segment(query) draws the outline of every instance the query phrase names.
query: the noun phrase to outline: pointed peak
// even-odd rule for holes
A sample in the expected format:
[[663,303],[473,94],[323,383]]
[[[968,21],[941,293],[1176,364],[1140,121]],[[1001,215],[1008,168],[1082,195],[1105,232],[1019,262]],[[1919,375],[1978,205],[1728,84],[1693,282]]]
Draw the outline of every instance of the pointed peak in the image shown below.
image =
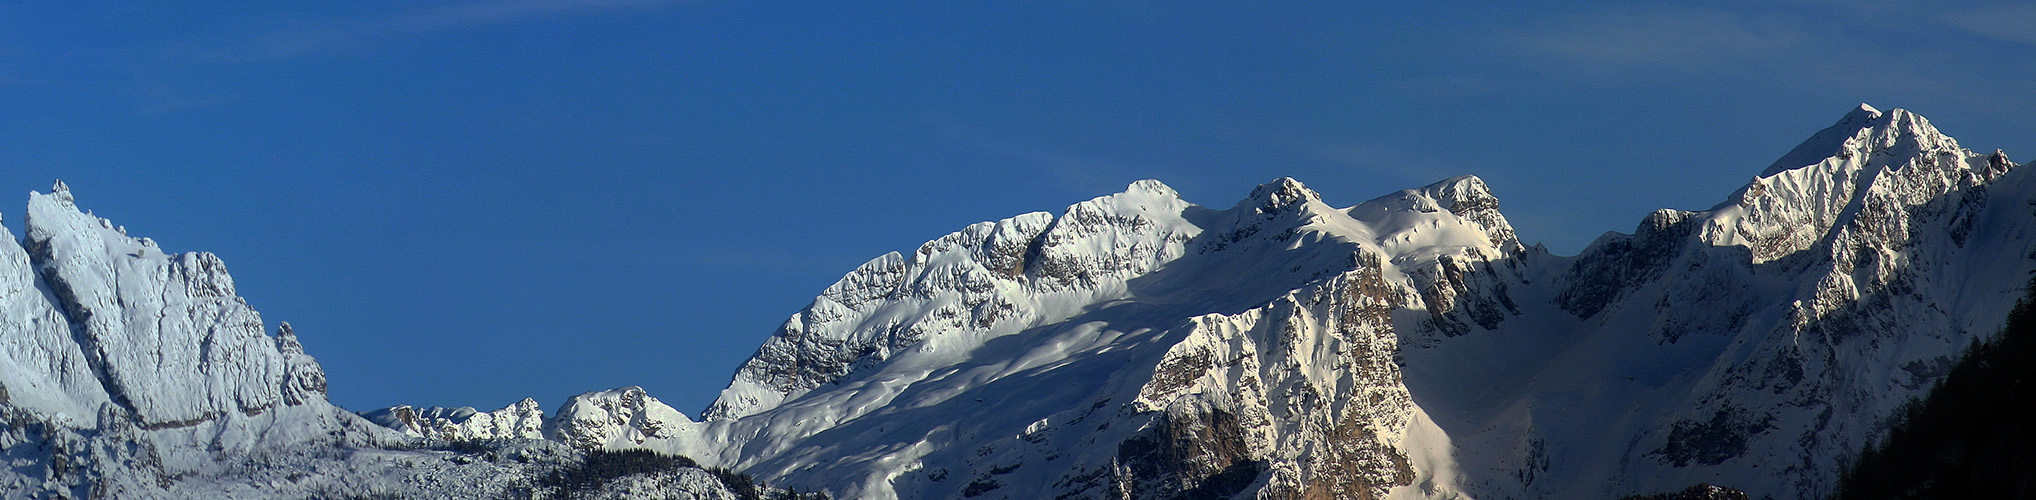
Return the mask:
[[593,399],[623,397],[632,394],[647,394],[647,392],[639,386],[624,386],[606,390],[585,392],[570,398],[575,400],[586,399]]
[[1475,175],[1467,174],[1445,179],[1431,184],[1424,188],[1432,189],[1455,186],[1474,186],[1479,189],[1485,188],[1486,183],[1479,177]]
[[1900,131],[1912,134],[1930,136],[1938,136],[1942,135],[1926,117],[1905,109],[1897,108],[1882,114],[1889,127],[1900,127]]
[[1179,198],[1178,193],[1170,187],[1160,181],[1153,179],[1144,179],[1133,182],[1125,189],[1124,193],[1131,194],[1146,194],[1166,197]]
[[1460,215],[1473,210],[1498,209],[1498,199],[1492,194],[1484,181],[1475,175],[1464,175],[1447,179],[1422,187],[1418,191],[1434,200],[1439,207]]
[[305,353],[301,343],[290,324],[286,322],[279,323],[277,335],[275,340],[278,350],[285,355],[301,355]]
[[66,205],[74,205],[75,201],[67,184],[60,179],[54,181],[50,194],[59,202]]
[[1854,139],[1867,135],[1889,139],[1907,137],[1918,143],[1929,146],[1947,144],[1950,140],[1939,132],[1923,117],[1907,110],[1898,108],[1883,112],[1869,105],[1862,103],[1832,125],[1818,132],[1762,171],[1759,177],[1768,177],[1778,173],[1817,164],[1835,156],[1844,156],[1844,151],[1853,146]]
[[1500,203],[1482,179],[1473,175],[1463,175],[1446,179],[1418,188],[1403,190],[1366,201],[1346,210],[1351,217],[1367,222],[1384,220],[1392,214],[1408,212],[1430,214],[1447,211],[1467,226],[1485,233],[1492,245],[1510,253],[1525,251],[1510,224],[1499,211]]
[[1997,173],[2005,172],[2017,166],[2004,151],[2000,149],[1996,149],[1993,153],[1989,154],[1987,158],[1988,167],[1992,172]]
[[1256,187],[1245,203],[1259,208],[1261,212],[1273,212],[1283,208],[1312,201],[1320,201],[1319,195],[1291,177],[1282,177]]

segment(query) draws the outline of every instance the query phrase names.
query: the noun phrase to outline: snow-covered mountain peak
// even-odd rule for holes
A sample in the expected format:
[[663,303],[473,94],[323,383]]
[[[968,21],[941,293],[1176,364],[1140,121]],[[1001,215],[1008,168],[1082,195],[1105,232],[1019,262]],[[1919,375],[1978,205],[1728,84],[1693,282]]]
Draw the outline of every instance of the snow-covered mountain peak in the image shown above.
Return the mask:
[[1984,201],[1984,187],[2014,166],[2003,154],[1982,155],[1962,148],[1923,117],[1899,108],[1882,112],[1864,104],[1806,140],[1719,205],[1701,213],[1667,209],[1648,215],[1633,234],[1609,233],[1584,250],[1576,266],[1568,271],[1569,288],[1560,295],[1564,308],[1580,316],[1591,316],[1623,291],[1666,274],[1679,258],[1700,262],[1712,253],[1704,248],[1740,248],[1745,250],[1731,259],[1760,264],[1800,255],[1803,262],[1826,258],[1849,261],[1861,237],[1877,241],[1873,245],[1897,245],[1909,239],[1908,213],[1915,205],[1959,199],[1949,206],[1958,227],[1969,227]]
[[1899,206],[1924,202],[1954,190],[1987,183],[2013,166],[2004,155],[1983,155],[1964,149],[1953,139],[1939,132],[1926,118],[1902,109],[1878,112],[1864,106],[1806,140],[1718,207],[1713,208],[1698,235],[1706,243],[1722,246],[1747,246],[1757,263],[1805,250],[1834,230],[1856,219],[1858,209],[1884,202]]
[[1257,186],[1245,200],[1240,201],[1239,206],[1253,206],[1258,213],[1267,214],[1285,211],[1293,207],[1311,202],[1321,202],[1319,194],[1305,186],[1300,182],[1290,177],[1283,177]]
[[1411,208],[1417,211],[1427,211],[1428,204],[1455,215],[1460,222],[1486,235],[1493,247],[1507,254],[1517,254],[1525,249],[1518,239],[1513,229],[1500,210],[1500,202],[1482,179],[1474,175],[1465,175],[1447,179],[1419,188],[1398,193],[1399,198]]
[[1782,172],[1813,166],[1833,157],[1846,157],[1857,152],[1898,156],[1915,152],[1958,148],[1957,143],[1937,130],[1926,118],[1901,108],[1882,112],[1862,103],[1858,108],[1846,114],[1837,122],[1813,135],[1762,171],[1759,177],[1766,178]]
[[260,316],[236,295],[234,283],[222,260],[207,252],[164,254],[144,239],[130,237],[111,222],[79,211],[68,187],[59,182],[50,194],[31,193],[26,222],[28,255],[76,328],[84,353],[113,401],[130,411],[145,425],[190,425],[232,413],[255,415],[276,407],[323,399],[324,377],[310,357],[282,351],[282,344],[266,335]]
[[1419,191],[1435,200],[1441,208],[1460,214],[1467,211],[1493,209],[1497,208],[1498,200],[1491,192],[1486,183],[1476,175],[1463,175],[1442,180],[1420,188]]
[[1511,226],[1499,211],[1499,202],[1482,180],[1474,176],[1459,176],[1417,188],[1403,190],[1366,201],[1343,211],[1351,218],[1361,222],[1377,236],[1372,240],[1397,260],[1412,257],[1416,254],[1432,254],[1437,250],[1453,252],[1450,248],[1472,248],[1482,255],[1479,259],[1518,254],[1526,249],[1518,241]]
[[1176,191],[1159,180],[1153,179],[1142,179],[1129,184],[1123,194],[1137,196],[1179,200],[1180,196]]
[[630,386],[610,390],[589,392],[570,397],[558,410],[555,419],[548,421],[545,433],[548,437],[582,449],[613,449],[637,447],[650,440],[675,438],[699,425],[684,414],[646,393],[641,387]]

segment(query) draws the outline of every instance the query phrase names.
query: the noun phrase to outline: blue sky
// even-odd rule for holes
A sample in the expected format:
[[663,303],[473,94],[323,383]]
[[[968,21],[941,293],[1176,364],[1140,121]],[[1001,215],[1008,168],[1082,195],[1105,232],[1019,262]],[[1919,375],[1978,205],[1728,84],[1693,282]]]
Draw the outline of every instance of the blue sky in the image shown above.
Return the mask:
[[551,408],[574,393],[634,384],[694,415],[782,319],[854,265],[976,222],[1063,206],[1156,177],[1198,203],[1227,208],[1259,182],[1292,175],[1342,205],[1464,173],[1486,178],[1524,239],[1572,254],[1605,230],[1627,231],[1653,208],[1709,208],[1799,141],[1862,102],[1919,111],[1971,149],[2005,148],[2017,162],[2036,156],[2036,10],[2013,3],[1702,2],[1630,3],[1507,2],[1486,6],[1411,5],[1428,2],[684,2],[649,0],[472,0],[466,2],[9,2],[0,8],[0,188],[23,193],[0,212],[17,233],[25,193],[64,178],[82,205],[174,250],[209,250],[225,258],[245,297],[270,321],[289,320],[330,374],[332,400],[357,411],[395,404],[498,407],[530,395]]

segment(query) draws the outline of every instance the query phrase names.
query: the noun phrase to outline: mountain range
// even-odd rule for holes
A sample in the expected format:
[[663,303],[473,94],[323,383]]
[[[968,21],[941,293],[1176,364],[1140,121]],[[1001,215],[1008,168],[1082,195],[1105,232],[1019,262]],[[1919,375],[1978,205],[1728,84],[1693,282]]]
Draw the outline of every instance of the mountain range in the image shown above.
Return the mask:
[[904,253],[883,254],[850,271],[771,332],[712,404],[692,417],[634,386],[579,394],[549,412],[533,398],[496,410],[401,406],[355,413],[328,403],[324,373],[286,322],[273,332],[237,292],[222,260],[205,252],[171,254],[84,210],[64,183],[30,196],[23,237],[0,236],[0,498],[671,498],[1040,499],[1613,498],[1681,492],[1786,499],[1826,498],[1850,466],[1956,367],[1971,345],[1996,338],[2036,267],[2036,179],[2001,152],[1968,151],[1915,113],[1860,106],[1783,156],[1707,211],[1656,210],[1629,233],[1609,232],[1572,257],[1521,243],[1485,182],[1467,175],[1337,208],[1295,179],[1273,179],[1230,207],[1197,206],[1153,179],[1069,207],[969,225]]

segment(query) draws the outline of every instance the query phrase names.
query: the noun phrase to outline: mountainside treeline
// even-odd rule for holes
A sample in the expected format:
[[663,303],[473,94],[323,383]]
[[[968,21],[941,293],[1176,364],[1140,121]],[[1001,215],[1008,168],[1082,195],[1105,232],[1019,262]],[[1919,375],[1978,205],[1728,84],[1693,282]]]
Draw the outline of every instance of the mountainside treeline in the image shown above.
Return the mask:
[[1832,500],[1968,498],[2036,498],[2036,389],[2036,314],[2036,280],[2032,280],[2028,294],[2018,302],[2001,334],[1989,341],[1973,344],[1962,359],[1926,398],[1910,406],[1879,446],[1866,450],[1847,473]]

